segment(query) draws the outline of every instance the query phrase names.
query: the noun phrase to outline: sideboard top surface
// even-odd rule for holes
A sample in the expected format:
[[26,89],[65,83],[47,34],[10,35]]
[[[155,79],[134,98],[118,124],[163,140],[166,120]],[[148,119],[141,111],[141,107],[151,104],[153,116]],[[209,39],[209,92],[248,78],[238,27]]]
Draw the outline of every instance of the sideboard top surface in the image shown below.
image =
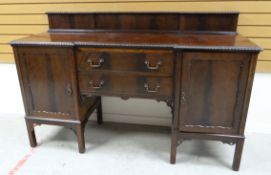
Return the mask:
[[68,32],[48,33],[48,32],[36,35],[31,35],[31,36],[14,41],[10,44],[15,45],[33,45],[52,46],[50,45],[59,46],[93,46],[100,47],[98,46],[119,47],[142,47],[161,48],[184,49],[196,49],[219,50],[256,51],[260,51],[262,49],[244,37],[238,34],[201,33],[197,33],[189,32],[185,33],[175,32],[133,32],[101,31],[97,31],[93,30],[95,31],[72,33]]

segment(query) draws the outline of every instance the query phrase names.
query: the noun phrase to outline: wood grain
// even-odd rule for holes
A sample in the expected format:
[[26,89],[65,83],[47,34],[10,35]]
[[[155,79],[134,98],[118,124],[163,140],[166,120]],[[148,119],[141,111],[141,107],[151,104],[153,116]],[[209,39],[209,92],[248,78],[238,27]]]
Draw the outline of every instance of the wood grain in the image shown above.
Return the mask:
[[[73,0],[0,0],[0,35],[12,34],[16,35],[21,34],[31,34],[45,32],[48,28],[48,23],[46,15],[43,13],[50,11],[89,11],[87,12],[96,11],[241,11],[238,30],[244,36],[259,38],[265,38],[270,39],[271,11],[271,0],[264,0],[260,1],[254,0],[249,1],[243,0],[232,1],[215,0],[217,1],[209,0],[192,0],[188,2],[185,0],[176,0],[167,2],[159,0],[90,0],[81,0],[80,2]],[[13,62],[12,57],[5,55],[11,51],[8,47],[0,48],[0,62],[7,62],[5,61]],[[258,42],[262,48],[267,48],[265,42]],[[265,65],[268,67],[268,63]],[[271,73],[271,66],[270,68],[269,67]]]
[[[170,162],[176,163],[177,142],[186,139],[204,139],[217,140],[236,145],[232,170],[239,171],[244,139],[244,132],[257,57],[261,49],[246,38],[236,33],[237,21],[237,13],[195,13],[191,14],[177,13],[158,13],[105,13],[93,14],[49,13],[50,32],[31,36],[11,43],[14,50],[20,85],[26,112],[26,122],[31,146],[37,146],[34,129],[34,124],[51,124],[68,126],[73,128],[77,135],[79,153],[85,152],[84,127],[91,113],[96,107],[98,111],[98,124],[102,124],[101,98],[96,96],[114,96],[126,99],[131,97],[140,98],[148,98],[166,102],[171,109],[173,114],[171,151]],[[88,98],[93,98],[92,104],[90,108],[82,106]],[[77,29],[93,29],[87,31]]]

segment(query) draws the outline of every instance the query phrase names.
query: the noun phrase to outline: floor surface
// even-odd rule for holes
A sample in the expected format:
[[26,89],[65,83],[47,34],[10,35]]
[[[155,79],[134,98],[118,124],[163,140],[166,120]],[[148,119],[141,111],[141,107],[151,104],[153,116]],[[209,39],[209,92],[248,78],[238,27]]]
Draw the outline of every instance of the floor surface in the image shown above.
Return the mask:
[[39,146],[33,149],[30,148],[26,132],[23,116],[13,117],[0,116],[0,126],[1,130],[0,135],[0,175],[88,175],[178,175],[176,174],[193,175],[205,174],[212,175],[227,175],[236,174],[241,175],[250,174],[261,175],[270,174],[271,170],[271,164],[270,160],[271,154],[271,134],[248,134],[245,145],[241,168],[239,172],[235,172],[231,170],[231,165],[233,157],[234,146],[218,142],[204,141],[186,141],[178,147],[177,163],[174,165],[169,164],[170,138],[170,132],[169,128],[163,127],[155,127],[139,125],[121,124],[105,123],[102,125],[98,125],[94,122],[90,122],[87,126],[85,135],[86,139],[86,154],[79,154],[77,151],[77,144],[75,135],[71,130],[61,127],[44,125],[36,127],[36,132]]

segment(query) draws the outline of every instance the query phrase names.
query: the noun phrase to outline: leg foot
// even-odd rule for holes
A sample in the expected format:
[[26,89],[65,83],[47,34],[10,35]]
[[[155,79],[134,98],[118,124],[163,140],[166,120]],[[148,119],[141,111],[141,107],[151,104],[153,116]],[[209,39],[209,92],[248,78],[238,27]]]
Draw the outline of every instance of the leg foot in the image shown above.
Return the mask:
[[242,155],[243,147],[244,143],[244,139],[241,139],[237,141],[236,144],[235,150],[234,159],[233,163],[232,168],[234,171],[239,171],[240,164]]
[[97,108],[97,122],[100,126],[103,122],[102,110],[102,106],[101,97],[100,98],[99,96],[100,100],[99,99],[100,103]]
[[171,141],[171,149],[170,162],[171,164],[175,164],[176,162],[176,156],[177,142],[177,137],[176,133],[173,132],[172,134]]
[[37,145],[37,144],[34,128],[33,123],[27,120],[25,120],[26,122],[27,129],[30,143],[31,147],[36,147]]
[[84,133],[84,129],[82,125],[78,125],[77,127],[76,125],[76,131],[78,143],[79,153],[84,153],[85,151],[85,142]]

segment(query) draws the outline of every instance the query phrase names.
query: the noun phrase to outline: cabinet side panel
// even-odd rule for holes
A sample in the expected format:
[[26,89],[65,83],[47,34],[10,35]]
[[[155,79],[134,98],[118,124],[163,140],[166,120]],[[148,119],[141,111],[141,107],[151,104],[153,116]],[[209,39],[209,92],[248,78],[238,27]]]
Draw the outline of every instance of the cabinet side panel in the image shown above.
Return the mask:
[[25,113],[26,115],[30,115],[29,109],[28,106],[27,96],[24,82],[24,77],[22,71],[22,66],[20,60],[19,53],[19,49],[17,47],[13,47],[13,49],[15,61],[17,72],[18,77],[20,85],[20,88],[21,92],[24,105]]
[[251,56],[249,68],[249,73],[247,77],[247,81],[244,102],[242,113],[242,117],[240,123],[239,134],[244,134],[245,127],[247,116],[249,105],[253,84],[255,72],[257,61],[258,53],[254,53],[256,54],[252,54]]

